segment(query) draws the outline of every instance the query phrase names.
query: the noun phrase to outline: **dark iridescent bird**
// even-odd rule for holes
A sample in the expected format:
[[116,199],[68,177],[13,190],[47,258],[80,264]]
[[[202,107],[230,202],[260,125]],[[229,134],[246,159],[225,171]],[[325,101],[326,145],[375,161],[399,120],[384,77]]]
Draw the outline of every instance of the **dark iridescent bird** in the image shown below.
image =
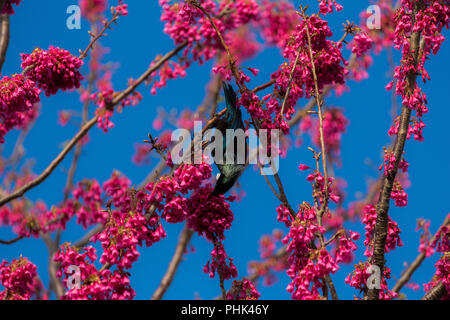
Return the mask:
[[215,126],[222,134],[223,138],[223,158],[224,164],[216,164],[220,172],[220,175],[216,183],[215,188],[211,195],[215,196],[223,194],[230,190],[236,182],[245,169],[247,160],[247,142],[244,138],[245,150],[244,156],[245,160],[244,163],[239,163],[238,159],[242,160],[242,156],[238,158],[238,138],[230,142],[235,144],[233,149],[234,151],[234,163],[226,163],[226,153],[227,149],[226,132],[227,129],[235,129],[233,130],[242,129],[244,132],[244,124],[242,120],[242,115],[240,110],[237,106],[237,97],[231,85],[223,83],[223,86],[227,110],[222,118],[218,120]]

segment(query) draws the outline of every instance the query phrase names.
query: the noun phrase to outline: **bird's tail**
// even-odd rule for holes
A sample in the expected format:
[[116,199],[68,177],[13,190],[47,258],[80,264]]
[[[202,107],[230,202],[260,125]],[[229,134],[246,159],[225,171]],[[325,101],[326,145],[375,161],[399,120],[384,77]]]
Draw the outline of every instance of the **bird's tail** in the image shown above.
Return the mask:
[[224,116],[226,123],[228,123],[228,129],[236,129],[240,128],[243,129],[244,127],[242,120],[242,116],[240,111],[237,106],[237,96],[231,85],[227,84],[228,83],[223,82],[223,86],[227,110]]

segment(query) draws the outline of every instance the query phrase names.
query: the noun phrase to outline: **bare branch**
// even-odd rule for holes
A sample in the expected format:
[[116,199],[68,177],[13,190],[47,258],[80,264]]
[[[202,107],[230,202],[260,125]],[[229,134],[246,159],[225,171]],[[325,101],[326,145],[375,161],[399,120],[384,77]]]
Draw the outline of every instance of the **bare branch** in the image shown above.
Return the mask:
[[5,245],[10,245],[15,243],[23,239],[24,238],[26,237],[23,236],[19,236],[11,240],[0,240],[0,244]]
[[[377,217],[374,235],[373,264],[377,265],[382,271],[386,262],[384,256],[388,229],[389,215],[388,216],[391,195],[398,168],[403,155],[411,114],[411,109],[407,106],[403,105],[400,117],[399,131],[394,144],[393,151],[395,159],[394,168],[388,172],[388,176],[384,176],[377,206]],[[414,69],[417,65],[419,52],[420,32],[413,32],[410,39],[410,51],[414,60]],[[415,71],[410,71],[407,80],[407,86],[411,89],[415,88],[417,75]],[[367,300],[379,300],[379,289],[368,289]],[[415,24],[415,12],[417,12],[417,3],[415,3],[414,13],[412,16],[412,29]]]
[[446,292],[445,286],[444,285],[442,281],[441,281],[424,296],[421,300],[438,300],[444,296]]
[[150,300],[161,300],[174,279],[175,274],[178,269],[179,265],[186,250],[188,244],[193,236],[194,232],[185,225],[184,229],[181,233],[179,241],[176,247],[175,252],[170,262],[165,274],[161,280],[160,284],[153,294]]

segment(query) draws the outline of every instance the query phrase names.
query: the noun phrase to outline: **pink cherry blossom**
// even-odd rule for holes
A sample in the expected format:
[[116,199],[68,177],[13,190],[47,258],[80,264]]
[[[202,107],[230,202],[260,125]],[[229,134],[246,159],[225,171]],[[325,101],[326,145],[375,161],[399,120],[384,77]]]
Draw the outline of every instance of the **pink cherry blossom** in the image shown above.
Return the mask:
[[4,144],[4,138],[5,134],[14,128],[25,128],[35,117],[35,113],[38,107],[37,104],[40,100],[39,96],[40,90],[35,87],[35,82],[21,75],[15,75],[11,77],[5,76],[0,81],[0,142]]
[[51,46],[47,51],[37,48],[30,54],[22,54],[22,68],[26,70],[25,74],[28,78],[37,83],[37,86],[45,92],[46,96],[50,96],[56,94],[58,90],[68,90],[75,89],[80,87],[80,82],[83,78],[79,71],[80,68],[83,64],[82,60],[72,55],[66,50],[56,47]]

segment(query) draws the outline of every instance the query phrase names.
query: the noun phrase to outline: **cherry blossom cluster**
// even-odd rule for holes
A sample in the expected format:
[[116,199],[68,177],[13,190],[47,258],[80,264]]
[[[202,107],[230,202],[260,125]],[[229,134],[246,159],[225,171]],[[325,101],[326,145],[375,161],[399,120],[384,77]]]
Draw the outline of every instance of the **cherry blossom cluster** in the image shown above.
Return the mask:
[[149,156],[151,149],[151,148],[148,144],[136,143],[134,147],[135,147],[135,152],[132,158],[132,162],[136,165],[146,165],[150,164],[150,160]]
[[[31,237],[39,237],[41,232],[48,233],[59,229],[64,230],[70,218],[77,217],[76,222],[80,224],[85,228],[98,223],[105,223],[108,219],[109,215],[107,211],[103,209],[105,195],[112,198],[114,205],[119,203],[116,199],[118,193],[126,193],[130,183],[127,178],[121,176],[117,173],[113,173],[112,177],[106,181],[102,189],[96,180],[85,180],[77,184],[72,191],[73,198],[70,198],[59,206],[53,206],[49,210],[43,202],[37,202],[31,205],[28,200],[19,200],[12,202],[10,206],[3,206],[0,210],[0,225],[7,225],[12,226],[13,230],[18,236]],[[116,190],[112,193],[109,186],[114,184],[123,188],[122,190]],[[121,184],[115,182],[121,180]]]
[[187,225],[194,230],[200,235],[202,235],[207,239],[213,241],[217,239],[221,240],[225,239],[224,231],[230,229],[234,216],[230,208],[229,203],[224,201],[225,199],[223,196],[219,197],[209,197],[209,196],[213,190],[212,186],[208,185],[199,189],[192,195],[188,204],[188,212]]
[[28,237],[34,236],[32,237],[38,238],[41,230],[46,229],[47,223],[48,221],[46,215],[48,211],[46,205],[42,202],[36,202],[30,209],[29,204],[26,200],[20,200],[12,203],[10,207],[5,206],[0,209],[0,225],[11,226],[14,233],[19,236]]
[[107,0],[80,0],[79,3],[81,10],[82,15],[87,19],[91,21],[96,21],[100,19],[105,11],[107,7]]
[[[104,223],[104,229],[89,240],[99,241],[103,249],[99,262],[110,267],[115,266],[117,270],[111,273],[108,269],[97,270],[93,264],[97,257],[94,249],[86,248],[84,253],[79,253],[77,249],[64,246],[54,259],[61,264],[59,276],[69,276],[65,270],[69,265],[82,266],[81,273],[87,276],[82,277],[83,287],[69,291],[65,298],[70,299],[84,299],[88,297],[96,299],[127,299],[135,296],[129,285],[128,275],[124,270],[130,269],[139,257],[138,246],[149,246],[167,236],[155,210],[162,210],[161,217],[169,222],[180,222],[188,219],[189,226],[210,240],[223,239],[223,230],[230,227],[233,215],[223,197],[208,198],[213,188],[209,185],[201,186],[211,175],[211,167],[205,163],[201,165],[183,165],[176,169],[172,177],[161,178],[157,183],[151,183],[143,190],[130,189],[130,181],[116,172],[102,187],[96,182],[84,181],[73,190],[74,202],[77,207],[78,222],[86,226],[95,223]],[[212,277],[217,271],[227,279],[237,276],[237,270],[227,257],[222,244],[213,250],[211,266]],[[107,210],[102,209],[102,197],[104,191],[107,198]],[[181,196],[192,192],[190,199]],[[225,217],[220,216],[224,211]],[[182,217],[178,217],[181,211]]]
[[[284,49],[283,56],[289,61],[281,66],[278,71],[272,74],[272,79],[276,81],[273,94],[265,97],[268,114],[273,113],[280,115],[285,94],[290,86],[290,93],[287,98],[283,112],[284,118],[288,121],[295,112],[294,108],[298,100],[303,97],[309,98],[315,94],[315,85],[312,72],[312,63],[314,63],[317,75],[319,92],[321,93],[323,89],[326,85],[334,85],[343,84],[348,71],[345,67],[348,63],[342,56],[341,50],[342,48],[342,43],[336,43],[328,39],[333,35],[326,21],[317,16],[313,15],[304,20],[300,21],[291,39]],[[290,131],[285,120],[278,117],[278,126],[286,134]],[[267,116],[263,120],[263,124],[272,122]],[[308,33],[311,39],[311,48],[309,46]],[[310,51],[311,49],[314,61],[310,59]],[[292,82],[289,81],[293,69]],[[297,55],[299,55],[297,64],[294,63],[297,59]],[[253,111],[246,106],[250,113]]]
[[416,232],[421,231],[420,239],[419,252],[424,253],[426,257],[428,257],[432,256],[435,252],[435,248],[431,245],[430,241],[431,233],[429,229],[430,225],[430,221],[426,221],[425,219],[418,219],[417,223]]
[[[189,1],[182,3],[176,1],[164,0],[160,0],[159,3],[163,11],[160,19],[165,23],[164,32],[170,36],[174,41],[176,45],[186,44],[186,48],[183,52],[183,58],[180,63],[166,63],[164,67],[159,71],[157,76],[152,78],[157,79],[152,87],[153,95],[157,89],[166,85],[166,79],[172,79],[186,74],[185,70],[191,65],[192,61],[196,61],[201,64],[215,57],[218,52],[222,52],[224,49],[215,29],[206,15]],[[248,42],[242,47],[243,42],[238,40],[249,39],[236,31],[240,27],[244,26],[255,19],[258,15],[259,6],[256,1],[252,0],[224,1],[217,3],[212,0],[195,1],[208,13],[223,36],[227,46],[231,46],[239,50],[238,54],[242,59],[253,55],[257,49],[257,45],[254,40],[251,46],[247,46]]]
[[[342,136],[345,132],[349,122],[340,109],[336,108],[330,108],[325,112],[323,122],[323,130],[325,147],[328,153],[335,158],[339,158],[340,154]],[[300,124],[300,128],[301,132],[309,132],[313,142],[316,146],[320,147],[320,137],[319,120],[306,115],[302,120]]]
[[[283,240],[283,243],[287,244],[287,250],[290,254],[288,259],[289,267],[286,272],[292,280],[286,290],[291,293],[293,299],[303,300],[320,299],[319,289],[324,285],[320,282],[322,277],[331,273],[335,273],[338,269],[338,265],[335,263],[326,249],[317,249],[315,250],[310,247],[312,242],[314,242],[316,233],[324,233],[325,229],[318,227],[315,223],[315,211],[312,209],[305,212],[309,217],[299,221],[294,221],[287,235]],[[313,262],[316,260],[317,264]]]
[[104,224],[108,218],[108,213],[102,209],[103,200],[102,199],[102,188],[96,180],[84,180],[77,185],[72,192],[74,200],[76,201],[73,206],[76,212],[77,218],[77,223],[82,225],[85,229],[89,226],[99,223]]
[[[129,278],[129,273],[119,270],[112,271],[108,269],[98,270],[93,264],[97,260],[96,249],[92,247],[88,247],[80,249],[74,248],[67,244],[63,244],[53,258],[58,264],[57,277],[61,278],[64,277],[63,282],[65,287],[68,289],[61,298],[64,300],[131,300],[135,295],[135,291],[131,288]],[[81,283],[76,283],[78,278]]]
[[[92,93],[88,98],[95,103],[97,106],[95,113],[97,117],[97,126],[105,132],[114,127],[114,123],[110,119],[114,113],[113,101],[117,94],[118,93],[114,91],[111,79],[113,74],[108,70],[97,82],[98,92]],[[123,99],[117,107],[117,111],[121,112],[122,108],[128,106],[135,106],[142,100],[142,96],[138,91],[133,91],[130,95]],[[135,80],[130,79],[128,85],[132,85]]]
[[[329,177],[327,182],[325,182],[325,179],[322,174],[318,171],[313,171],[307,176],[306,180],[312,183],[314,192],[314,198],[316,198],[320,204],[324,204],[325,186],[327,183],[328,196],[333,202],[338,203],[340,199],[339,195],[334,192],[333,183],[336,180],[332,177]],[[312,170],[311,168],[303,164],[299,164],[299,170],[302,171],[308,170]]]
[[[368,262],[363,263],[359,262],[361,263],[355,265],[355,270],[346,277],[345,282],[356,289],[361,292],[366,292],[368,288],[367,289],[367,285],[369,278],[372,274],[369,269],[370,265]],[[385,266],[383,271],[383,275],[381,278],[380,288],[379,299],[384,300],[391,300],[397,297],[397,293],[388,289],[386,279],[390,279],[390,274],[391,272],[389,268]]]
[[[423,133],[423,129],[426,125],[424,123],[420,118],[412,117],[410,123],[408,127],[406,138],[410,139],[411,135],[413,135],[414,139],[421,142],[424,140]],[[388,133],[390,136],[397,135],[399,131],[400,121],[400,116],[399,116],[394,119],[394,123],[393,124],[389,130]]]
[[372,47],[373,43],[373,40],[364,32],[359,32],[353,39],[352,53],[356,54],[357,57],[360,57],[367,53]]
[[320,0],[319,6],[321,15],[322,14],[325,15],[334,11],[333,8],[334,7],[336,11],[340,11],[343,9],[342,5],[338,4],[335,0]]
[[257,300],[260,296],[260,294],[250,280],[244,279],[246,280],[239,281],[237,280],[233,281],[232,287],[228,293],[227,294],[227,300]]
[[282,244],[283,232],[280,230],[274,230],[272,234],[262,236],[259,242],[259,249],[261,261],[251,261],[248,265],[249,271],[254,274],[263,279],[263,284],[267,286],[274,284],[277,280],[275,273],[285,271],[288,267],[286,254],[282,248]]
[[[385,176],[389,176],[395,168],[396,158],[393,151],[385,150],[385,154],[383,163],[380,165],[379,170],[382,170],[384,166],[384,174]],[[407,172],[409,165],[409,163],[402,157],[399,163],[398,168],[404,172]]]
[[256,26],[258,27],[263,38],[269,44],[278,46],[280,49],[284,49],[285,46],[295,28],[298,23],[299,17],[292,3],[287,1],[273,1],[263,0],[260,6],[258,18],[255,22]]
[[324,227],[318,225],[315,208],[306,203],[300,205],[300,210],[291,222],[289,233],[282,239],[283,243],[287,245],[286,249],[289,254],[288,262],[289,266],[286,273],[292,280],[286,290],[291,293],[293,299],[297,299],[308,300],[321,298],[319,291],[324,286],[322,278],[336,272],[339,268],[338,263],[343,262],[347,263],[353,259],[353,253],[356,249],[356,245],[351,241],[358,239],[359,235],[353,232],[348,239],[342,232],[335,248],[335,257],[332,256],[326,248],[322,247],[317,248],[314,244],[318,234],[324,235],[326,231]]
[[21,2],[23,0],[7,0],[5,1],[4,2],[3,7],[1,11],[1,14],[8,14],[10,15],[15,13],[14,8],[13,10],[12,4],[15,4],[17,7]]
[[379,28],[368,27],[368,20],[373,13],[368,12],[365,10],[360,14],[361,18],[361,22],[360,26],[363,32],[368,35],[373,42],[374,48],[374,52],[378,54],[385,48],[392,48],[395,37],[395,30],[396,24],[394,19],[396,12],[394,5],[395,1],[391,0],[380,0],[375,3],[380,9],[380,24]]
[[[435,248],[436,251],[442,253],[441,258],[435,263],[436,272],[430,282],[424,285],[425,291],[429,291],[441,282],[444,286],[446,294],[440,299],[445,300],[450,299],[449,289],[450,289],[450,245],[450,229],[449,225],[443,224],[439,229],[434,236],[434,240],[425,250],[425,254],[431,254],[433,253],[432,249],[427,248]],[[429,225],[425,225],[426,232]],[[423,248],[421,239],[421,246],[419,249]]]
[[[359,240],[360,236],[358,232],[349,231],[349,235],[341,235],[336,242],[336,247],[334,248],[335,254],[335,259],[337,264],[342,263],[347,264],[351,263],[354,259],[354,253],[357,249],[357,245],[353,242]],[[344,230],[340,231],[344,233]]]
[[137,245],[142,246],[144,242],[147,247],[167,236],[156,214],[152,215],[148,218],[140,212],[131,211],[124,213],[117,210],[110,212],[110,217],[103,231],[93,237],[93,241],[99,241],[103,247],[103,252],[100,258],[100,263],[104,264],[117,265],[118,270],[130,269],[135,261],[136,262],[140,255],[137,249]]
[[[149,78],[147,81],[148,82],[154,81],[151,90],[151,94],[156,95],[158,89],[165,87],[167,84],[167,80],[174,79],[178,78],[178,77],[182,78],[186,76],[186,67],[178,63],[171,61],[167,61],[158,71],[157,75]],[[152,67],[157,61],[151,63],[150,67]]]
[[26,258],[21,257],[17,260],[15,259],[10,263],[4,260],[0,265],[0,284],[6,289],[0,292],[0,300],[30,300],[33,294],[35,293],[38,280],[37,275],[37,267]]
[[391,199],[395,201],[395,205],[398,207],[403,207],[407,205],[408,201],[408,196],[407,194],[400,183],[397,181],[395,181],[394,184],[391,194]]
[[40,100],[39,96],[40,90],[35,87],[35,82],[22,75],[18,75],[16,74],[11,77],[5,76],[0,80],[0,143],[4,143],[4,137],[8,132],[14,128],[25,128],[36,116],[37,108],[38,110],[37,104]]
[[116,15],[124,16],[128,15],[128,5],[123,3],[123,0],[119,0],[118,3],[118,5],[111,8],[113,14]]
[[450,251],[450,226],[448,225],[442,225],[436,233],[434,237],[435,237],[435,239],[431,245],[432,247],[436,248],[436,251],[441,252],[446,252]]
[[449,288],[450,290],[450,253],[448,252],[444,252],[440,259],[436,262],[435,266],[436,268],[436,272],[432,279],[429,283],[425,284],[424,287],[425,291],[429,291],[441,282],[444,286],[445,290],[445,294],[441,298],[442,300],[446,300],[450,299]]
[[430,225],[430,221],[423,219],[418,219],[417,223],[416,232],[421,231],[420,239],[419,252],[424,253],[426,257],[430,257],[436,252],[446,252],[450,251],[450,229],[448,225],[442,225],[439,229],[434,235],[434,239],[432,242],[431,239],[432,235],[429,229]]
[[[364,252],[364,256],[371,257],[373,253],[371,249],[373,245],[373,238],[376,222],[377,217],[377,213],[376,208],[372,205],[366,205],[363,210],[364,216],[362,221],[365,225],[365,237],[364,244],[366,247],[366,251]],[[387,253],[393,250],[397,247],[403,246],[403,242],[400,238],[401,231],[396,222],[392,221],[390,217],[389,217],[387,237],[386,239],[385,252]]]
[[216,242],[214,248],[211,253],[211,261],[208,261],[204,268],[203,267],[203,272],[209,274],[209,278],[213,278],[217,272],[222,279],[227,280],[237,277],[237,271],[236,267],[233,263],[233,259],[227,256],[223,244],[220,242]]
[[79,70],[83,63],[81,59],[72,55],[69,51],[56,47],[50,46],[47,51],[37,47],[31,54],[21,54],[22,63],[21,66],[25,71],[25,75],[31,80],[36,82],[38,87],[44,91],[47,97],[56,94],[58,90],[69,90],[81,87],[80,86],[80,81],[84,79]]
[[[170,223],[177,223],[187,220],[187,226],[206,238],[211,241],[224,240],[224,230],[229,229],[234,217],[224,196],[215,197],[211,197],[212,187],[210,184],[202,186],[211,176],[212,169],[210,165],[203,163],[197,166],[185,164],[176,169],[172,177],[166,177],[162,178],[156,183],[150,183],[146,188],[150,193],[150,201],[154,202],[158,210],[162,211],[161,217]],[[189,199],[182,196],[191,192]]]

